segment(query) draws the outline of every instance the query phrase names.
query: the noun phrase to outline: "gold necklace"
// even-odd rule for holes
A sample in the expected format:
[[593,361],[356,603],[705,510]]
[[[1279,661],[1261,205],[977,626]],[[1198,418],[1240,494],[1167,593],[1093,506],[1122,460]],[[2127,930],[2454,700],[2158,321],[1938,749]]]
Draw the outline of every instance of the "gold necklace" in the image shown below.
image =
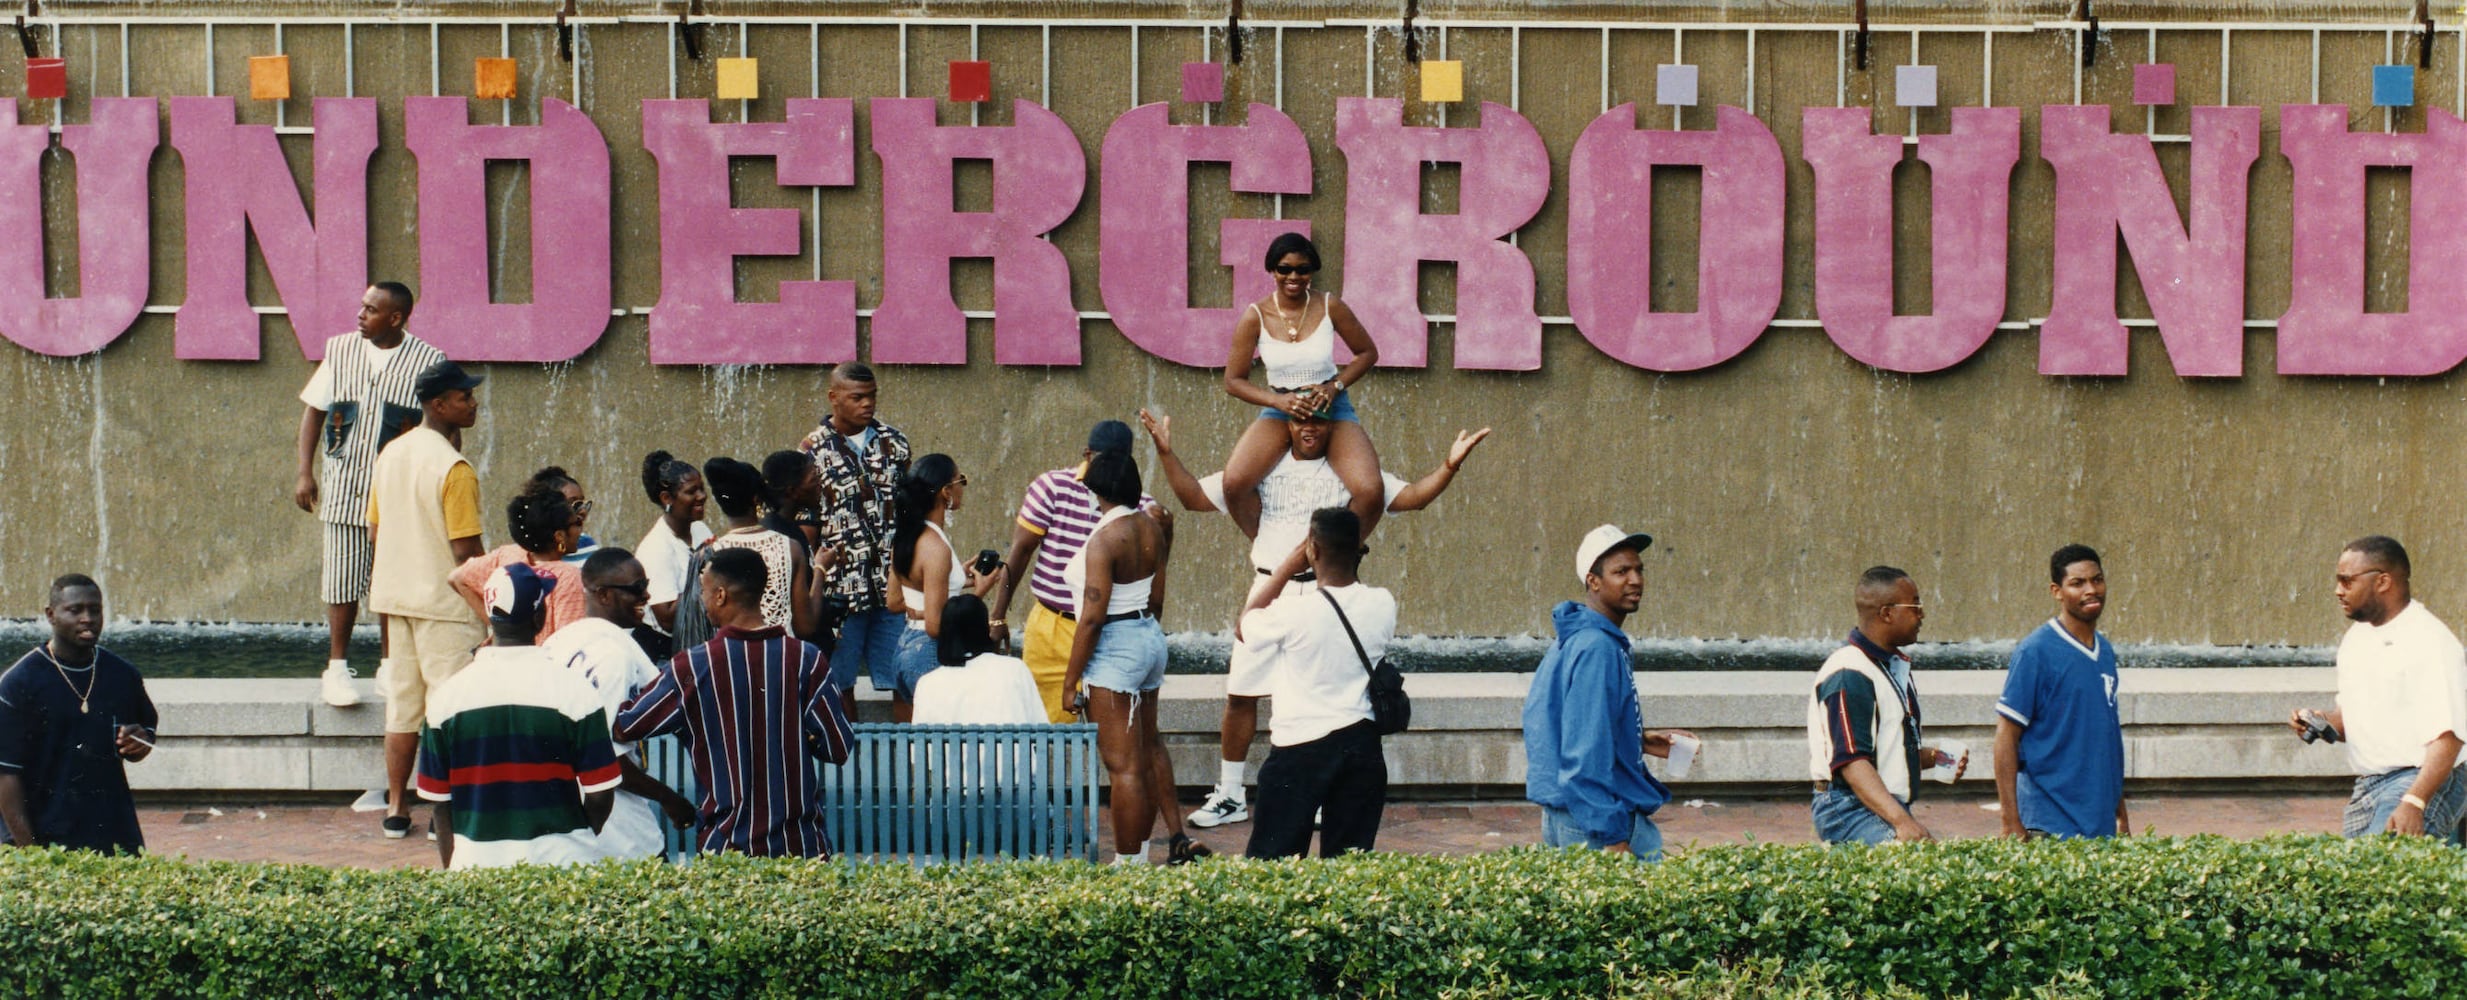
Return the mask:
[[[1298,322],[1283,306],[1281,296],[1273,297],[1281,318],[1285,322],[1288,332],[1282,339],[1290,343],[1297,343],[1304,338]],[[1309,294],[1306,290],[1303,314],[1306,318],[1309,307]]]
[[[38,651],[42,652],[46,659],[52,664],[72,693],[76,693],[76,689],[62,665],[48,650],[48,644],[38,645]],[[90,696],[99,678],[99,673],[90,675],[86,691],[80,694],[80,714],[88,714],[89,708]],[[91,664],[88,669],[93,669]]]

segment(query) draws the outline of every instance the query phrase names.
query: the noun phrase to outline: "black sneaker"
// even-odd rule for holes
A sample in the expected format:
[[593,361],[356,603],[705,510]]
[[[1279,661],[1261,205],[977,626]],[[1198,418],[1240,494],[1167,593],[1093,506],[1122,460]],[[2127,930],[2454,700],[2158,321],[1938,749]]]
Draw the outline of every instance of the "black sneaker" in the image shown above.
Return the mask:
[[412,827],[412,822],[409,816],[401,816],[389,815],[382,820],[382,829],[384,837],[391,840],[405,839],[409,834]]
[[1214,852],[1207,845],[1196,842],[1185,834],[1176,834],[1169,840],[1166,864],[1170,866],[1186,864],[1213,856]]

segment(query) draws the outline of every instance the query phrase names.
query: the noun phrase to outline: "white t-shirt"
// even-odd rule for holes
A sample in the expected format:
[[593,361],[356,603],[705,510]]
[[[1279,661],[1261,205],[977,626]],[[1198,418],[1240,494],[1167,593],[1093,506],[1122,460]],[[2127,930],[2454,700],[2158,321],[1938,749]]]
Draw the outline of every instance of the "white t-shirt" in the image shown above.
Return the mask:
[[[648,586],[646,605],[659,605],[677,600],[685,587],[691,585],[686,576],[693,552],[711,541],[714,534],[706,522],[696,521],[691,526],[692,543],[677,537],[663,519],[655,522],[633,553],[644,569]],[[662,630],[655,615],[646,615],[646,622],[656,629]]]
[[[621,706],[655,682],[660,672],[627,631],[606,619],[588,617],[563,626],[542,648],[547,656],[568,669],[582,672],[597,692],[612,725]],[[610,814],[595,840],[604,857],[627,859],[662,856],[666,841],[658,822],[655,805],[649,800],[619,788],[615,795]],[[619,756],[642,764],[634,743],[612,741]]]
[[2343,638],[2336,655],[2337,704],[2342,715],[2349,763],[2360,776],[2423,764],[2426,745],[2447,731],[2467,738],[2467,651],[2454,634],[2419,601],[2411,604],[2382,627],[2356,621]]
[[1324,587],[1305,598],[1290,596],[1244,615],[1240,626],[1243,644],[1270,664],[1275,711],[1270,736],[1272,746],[1291,746],[1318,740],[1339,729],[1373,717],[1367,693],[1368,670],[1338,616],[1318,592],[1335,596],[1372,663],[1382,657],[1393,636],[1398,608],[1390,591],[1358,583],[1341,587]]
[[[338,394],[333,383],[333,366],[330,358],[322,360],[299,396],[300,401],[311,408],[322,411],[331,410]],[[394,352],[400,349],[402,342],[398,341],[395,347],[380,348],[363,336],[359,341],[367,360],[366,371],[371,373],[372,381],[377,373],[382,373]]]
[[991,653],[978,655],[962,666],[942,666],[924,675],[916,681],[913,722],[920,724],[955,725],[1022,725],[1048,722],[1041,695],[1027,666],[1020,658]]
[[[1308,536],[1310,515],[1318,509],[1349,505],[1352,496],[1325,458],[1306,460],[1295,458],[1288,451],[1261,481],[1257,489],[1261,499],[1259,526],[1251,551],[1252,562],[1258,569],[1273,570]],[[1228,509],[1223,487],[1223,476],[1220,471],[1200,480],[1199,487],[1219,512]],[[1392,507],[1398,495],[1411,483],[1382,470],[1386,504]]]

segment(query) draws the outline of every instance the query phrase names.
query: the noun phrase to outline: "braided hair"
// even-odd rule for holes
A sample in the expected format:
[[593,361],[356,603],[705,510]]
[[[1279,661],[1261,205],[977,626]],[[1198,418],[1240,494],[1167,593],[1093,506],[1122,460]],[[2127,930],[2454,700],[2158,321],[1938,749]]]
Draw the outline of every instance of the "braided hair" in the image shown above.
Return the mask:
[[509,503],[507,509],[510,537],[524,550],[535,555],[560,555],[559,535],[572,525],[572,507],[561,492],[553,488],[533,488],[515,496]]

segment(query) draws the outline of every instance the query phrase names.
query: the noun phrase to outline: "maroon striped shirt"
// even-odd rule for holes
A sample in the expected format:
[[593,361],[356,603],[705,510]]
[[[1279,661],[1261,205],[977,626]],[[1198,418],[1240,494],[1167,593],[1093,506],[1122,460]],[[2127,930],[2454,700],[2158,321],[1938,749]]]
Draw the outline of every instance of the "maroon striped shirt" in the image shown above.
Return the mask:
[[750,631],[727,627],[707,643],[679,651],[651,686],[620,710],[614,728],[623,740],[638,740],[681,730],[687,733],[688,755],[700,793],[697,809],[701,852],[734,851],[757,856],[827,857],[832,850],[822,820],[821,787],[807,757],[834,765],[846,761],[854,737],[835,686],[828,681],[828,659],[816,648],[773,627]]

